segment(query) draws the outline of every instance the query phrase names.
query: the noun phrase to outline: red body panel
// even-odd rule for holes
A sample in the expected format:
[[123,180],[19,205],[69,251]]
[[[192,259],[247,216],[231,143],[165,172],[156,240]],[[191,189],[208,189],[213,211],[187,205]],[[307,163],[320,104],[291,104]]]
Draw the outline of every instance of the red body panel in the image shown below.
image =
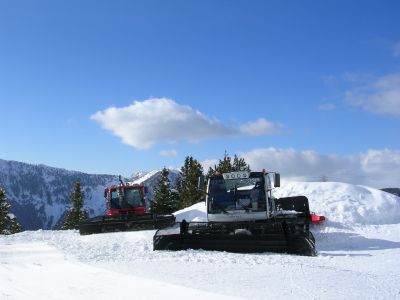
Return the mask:
[[[130,214],[146,214],[145,193],[144,185],[142,184],[134,184],[132,185],[111,186],[105,189],[106,205],[107,209],[106,211],[106,215],[110,216]],[[135,189],[140,191],[140,196],[142,205],[134,207],[124,208],[112,208],[111,205],[111,193],[115,191],[118,191],[119,189],[123,189],[124,191],[129,190]]]
[[108,208],[106,214],[110,216],[126,214],[142,214],[146,213],[146,210],[144,206],[143,207],[131,208],[116,209]]

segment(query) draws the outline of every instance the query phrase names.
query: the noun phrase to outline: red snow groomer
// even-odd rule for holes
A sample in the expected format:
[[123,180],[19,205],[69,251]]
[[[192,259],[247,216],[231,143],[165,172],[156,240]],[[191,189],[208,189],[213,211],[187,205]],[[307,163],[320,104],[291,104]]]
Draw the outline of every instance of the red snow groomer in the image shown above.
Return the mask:
[[79,226],[79,231],[81,235],[110,232],[123,231],[131,231],[151,229],[159,229],[174,224],[176,218],[172,215],[159,215],[148,212],[146,201],[147,188],[142,184],[127,184],[122,181],[120,176],[120,185],[114,185],[106,188],[104,192],[104,196],[106,200],[106,214],[102,216],[98,216],[85,221],[81,222]]

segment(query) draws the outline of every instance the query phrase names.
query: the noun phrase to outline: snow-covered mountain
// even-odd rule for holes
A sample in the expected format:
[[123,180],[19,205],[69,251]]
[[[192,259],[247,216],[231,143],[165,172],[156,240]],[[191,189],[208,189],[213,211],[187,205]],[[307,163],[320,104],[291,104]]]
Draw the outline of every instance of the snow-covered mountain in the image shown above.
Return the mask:
[[[154,171],[144,172],[138,172],[132,175],[132,176],[129,180],[130,182],[139,184],[143,184],[148,187],[148,191],[147,198],[149,199],[153,199],[154,195],[153,189],[155,185],[156,185],[161,174],[161,170],[152,170]],[[179,170],[169,169],[169,175],[168,177],[170,181],[171,187],[174,187],[177,180],[181,176]]]
[[400,197],[400,188],[384,188],[380,190],[390,193],[391,193]]
[[13,161],[0,160],[0,185],[6,189],[6,193],[11,205],[11,210],[17,217],[22,226],[25,230],[36,229],[50,229],[54,227],[70,205],[70,200],[69,195],[73,188],[76,180],[80,179],[85,196],[85,206],[87,206],[91,215],[98,214],[105,209],[103,198],[104,188],[105,186],[118,181],[118,177],[114,175],[95,175],[89,174],[41,165],[34,165]]
[[[89,174],[41,165],[35,165],[12,161],[0,160],[0,186],[4,186],[6,193],[11,205],[11,210],[17,217],[24,230],[47,229],[55,228],[66,211],[71,204],[69,195],[73,188],[76,180],[80,179],[83,190],[85,194],[85,207],[89,210],[89,214],[92,216],[103,214],[105,210],[104,191],[105,187],[119,182],[117,175],[103,175]],[[160,171],[153,171],[149,172],[142,172],[135,174],[129,179],[125,179],[125,181],[132,181],[143,184],[149,187],[149,191],[148,198],[151,199],[153,195],[153,187],[157,182]],[[170,175],[171,182],[173,185],[179,175],[179,171],[171,170]]]

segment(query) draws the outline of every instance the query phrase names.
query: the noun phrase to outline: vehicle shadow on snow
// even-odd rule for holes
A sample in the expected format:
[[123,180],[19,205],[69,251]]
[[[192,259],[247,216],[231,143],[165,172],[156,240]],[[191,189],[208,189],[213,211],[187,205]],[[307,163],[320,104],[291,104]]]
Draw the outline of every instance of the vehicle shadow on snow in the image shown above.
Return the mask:
[[317,232],[324,227],[331,227],[341,229],[346,229],[350,230],[353,228],[349,225],[347,225],[340,222],[330,221],[331,220],[326,220],[322,225],[318,224],[312,224],[311,227],[311,231],[317,231]]
[[341,232],[323,233],[316,233],[316,243],[318,251],[369,251],[377,250],[396,249],[400,248],[400,242],[395,242],[387,240],[379,239],[370,239],[355,233],[339,233]]
[[318,252],[319,257],[320,256],[335,257],[372,257],[372,255],[370,254],[357,254],[353,253],[349,254],[349,253],[344,254],[332,253],[328,253]]

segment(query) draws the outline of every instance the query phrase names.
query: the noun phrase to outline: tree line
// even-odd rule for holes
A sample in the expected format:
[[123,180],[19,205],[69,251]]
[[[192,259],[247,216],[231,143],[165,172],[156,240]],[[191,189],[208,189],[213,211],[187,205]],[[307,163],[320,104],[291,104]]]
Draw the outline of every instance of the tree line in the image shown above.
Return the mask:
[[[184,161],[183,165],[180,169],[181,176],[177,180],[173,186],[169,179],[169,171],[165,166],[162,170],[160,176],[154,188],[154,199],[152,200],[150,208],[151,212],[158,214],[169,214],[181,209],[188,207],[198,202],[204,201],[205,191],[199,189],[199,179],[204,173],[203,167],[196,159],[191,156],[187,156]],[[80,222],[88,219],[88,213],[84,206],[84,194],[79,178],[75,183],[73,189],[70,194],[71,208],[67,210],[62,223],[61,229],[78,229]],[[10,205],[6,197],[5,189],[0,187],[0,234],[13,234],[20,231],[21,227],[15,216],[9,212]],[[215,175],[217,172],[222,173],[245,170],[250,172],[250,166],[246,163],[244,159],[234,155],[233,160],[225,151],[223,159],[219,159],[219,163],[209,168],[205,178]]]

